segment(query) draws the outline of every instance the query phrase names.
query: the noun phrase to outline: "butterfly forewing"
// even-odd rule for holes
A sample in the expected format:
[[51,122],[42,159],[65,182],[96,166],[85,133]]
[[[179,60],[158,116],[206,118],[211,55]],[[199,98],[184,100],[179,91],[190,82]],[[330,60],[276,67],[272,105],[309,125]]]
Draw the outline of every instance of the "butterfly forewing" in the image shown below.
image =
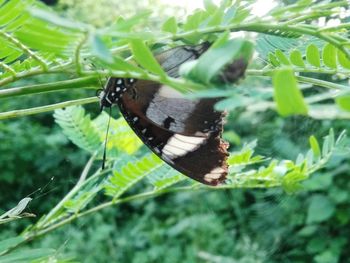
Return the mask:
[[[150,149],[171,166],[186,175],[204,184],[215,185],[224,181],[227,174],[227,144],[221,138],[223,117],[223,113],[214,110],[214,105],[218,99],[188,100],[182,94],[160,83],[144,80],[110,78],[101,97],[101,105],[108,107],[114,104],[118,105],[121,112],[133,130]],[[208,48],[207,43],[193,47],[179,47],[163,52],[157,56],[158,61],[168,74],[174,77],[178,76],[179,67],[182,63],[195,59]]]

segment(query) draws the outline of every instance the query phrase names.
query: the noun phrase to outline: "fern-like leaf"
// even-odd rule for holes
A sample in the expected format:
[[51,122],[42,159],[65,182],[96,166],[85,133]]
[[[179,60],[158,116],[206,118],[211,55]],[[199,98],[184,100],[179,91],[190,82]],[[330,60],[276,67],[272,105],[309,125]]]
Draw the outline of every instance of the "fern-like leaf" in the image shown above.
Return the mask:
[[174,169],[167,165],[164,165],[159,169],[151,174],[147,178],[154,187],[154,190],[159,190],[167,188],[185,179],[186,177]]
[[29,72],[43,73],[55,67],[59,67],[71,60],[75,51],[75,47],[81,38],[83,34],[71,30],[59,29],[39,19],[34,18],[29,11],[33,6],[38,6],[37,2],[30,0],[23,1],[15,0],[0,2],[0,40],[1,44],[0,57],[0,75],[1,83],[7,83],[18,78],[22,74],[32,74]]
[[[97,117],[97,118],[93,120],[93,124],[99,132],[101,136],[101,140],[105,140],[105,134],[107,131],[107,125],[110,118],[110,124],[109,128],[110,128],[108,136],[107,145],[108,153],[109,157],[116,157],[119,155],[119,151],[125,152],[129,154],[135,153],[143,144],[139,138],[135,134],[131,129],[127,123],[124,118],[114,119],[110,117],[107,113],[104,112]],[[115,154],[114,150],[118,150]]]
[[67,107],[69,108],[56,110],[54,114],[55,122],[58,123],[63,130],[64,134],[75,144],[79,147],[91,153],[94,153],[101,148],[102,140],[101,142],[101,137],[96,128],[93,124],[89,116],[90,115],[85,115],[85,110],[81,107]]
[[122,167],[115,171],[114,172],[113,176],[111,176],[105,186],[105,191],[106,195],[112,196],[115,200],[116,199],[132,186],[142,179],[146,176],[155,172],[163,166],[164,162],[155,155],[153,154],[149,154],[135,162],[130,162]]
[[349,74],[350,65],[350,61],[343,52],[331,44],[328,43],[323,46],[319,47],[315,44],[311,44],[306,47],[305,50],[297,49],[288,50],[287,52],[277,49],[272,53],[271,51],[269,54],[269,62],[272,67],[278,67],[286,65],[291,66],[297,71],[315,72],[324,73],[345,73]]
[[336,140],[332,129],[329,134],[325,137],[321,151],[317,149],[319,144],[313,136],[309,139],[312,141],[311,148],[305,155],[300,154],[294,162],[290,160],[271,160],[267,166],[261,166],[256,169],[252,168],[249,164],[253,164],[262,161],[266,161],[260,155],[254,162],[253,151],[255,146],[254,142],[245,146],[240,152],[234,153],[229,157],[230,167],[230,174],[228,177],[227,186],[243,188],[241,187],[254,188],[264,187],[262,188],[282,186],[286,192],[293,192],[301,188],[301,182],[307,179],[311,174],[320,169],[327,163],[336,150],[340,150],[344,147],[345,131],[340,134]]

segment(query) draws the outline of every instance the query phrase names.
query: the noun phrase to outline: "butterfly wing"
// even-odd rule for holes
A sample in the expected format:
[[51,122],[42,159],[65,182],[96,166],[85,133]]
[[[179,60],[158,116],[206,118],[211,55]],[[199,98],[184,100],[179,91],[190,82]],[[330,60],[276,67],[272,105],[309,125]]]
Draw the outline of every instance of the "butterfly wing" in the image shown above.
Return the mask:
[[[108,107],[114,104],[118,105],[122,114],[134,131],[148,147],[167,163],[184,174],[204,184],[213,185],[223,182],[227,174],[228,167],[226,162],[228,145],[221,138],[223,113],[214,110],[214,105],[218,99],[188,100],[183,95],[168,87],[154,81],[128,79],[110,78],[105,89],[101,95],[101,104]],[[163,52],[157,56],[158,61],[169,75],[177,78],[179,66],[183,63],[195,59],[209,47],[205,44],[192,47],[180,47]]]
[[107,86],[110,91],[111,96],[110,100],[115,102],[116,96],[120,96],[120,100],[126,105],[133,110],[136,116],[148,118],[154,124],[162,128],[170,131],[176,133],[189,136],[204,136],[209,133],[220,131],[222,127],[223,113],[213,108],[218,99],[209,99],[193,100],[187,99],[180,93],[175,90],[156,82],[144,80],[136,80],[129,84],[126,79],[110,79]]
[[226,177],[228,168],[226,161],[228,155],[227,150],[228,144],[221,139],[221,132],[211,133],[204,137],[194,136],[185,136],[162,128],[152,123],[147,117],[140,115],[136,115],[132,109],[121,100],[119,106],[121,112],[134,131],[140,138],[151,150],[172,167],[193,179],[205,184],[212,185],[216,185],[224,181]]

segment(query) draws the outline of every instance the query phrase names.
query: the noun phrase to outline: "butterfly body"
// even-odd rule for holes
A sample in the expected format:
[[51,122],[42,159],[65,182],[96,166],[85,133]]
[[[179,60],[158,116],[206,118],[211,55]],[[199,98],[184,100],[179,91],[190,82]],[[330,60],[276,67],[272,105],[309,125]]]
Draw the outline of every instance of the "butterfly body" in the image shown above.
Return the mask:
[[[195,100],[188,99],[175,90],[160,83],[145,80],[110,78],[105,89],[100,93],[101,107],[111,107],[114,103],[118,106],[122,114],[133,130],[152,151],[174,168],[186,175],[202,183],[210,185],[217,185],[225,180],[228,168],[226,161],[228,144],[221,139],[224,114],[213,109],[217,99],[210,98]],[[194,47],[178,47],[159,54],[156,58],[166,72],[173,77],[177,77],[179,67],[182,63],[195,59],[208,48],[205,43]]]

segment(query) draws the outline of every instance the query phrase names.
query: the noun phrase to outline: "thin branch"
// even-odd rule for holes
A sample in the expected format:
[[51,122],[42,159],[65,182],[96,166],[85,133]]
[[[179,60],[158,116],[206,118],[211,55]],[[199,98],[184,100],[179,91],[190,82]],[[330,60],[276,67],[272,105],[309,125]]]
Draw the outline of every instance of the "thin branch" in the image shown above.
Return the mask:
[[66,89],[70,89],[95,87],[98,83],[96,77],[90,76],[92,77],[85,77],[68,80],[42,84],[25,86],[23,87],[18,87],[0,90],[0,98],[12,97],[17,96],[23,95],[43,93],[48,92],[52,92]]
[[89,160],[85,166],[77,183],[76,184],[66,196],[48,213],[42,221],[41,219],[36,227],[37,228],[43,227],[47,224],[51,222],[50,221],[56,214],[62,208],[66,202],[67,201],[77,193],[81,188],[81,186],[85,180],[89,172],[96,157],[96,153],[91,156]]
[[80,99],[68,101],[60,103],[37,107],[26,109],[20,110],[16,110],[0,113],[0,120],[13,118],[26,116],[41,113],[53,111],[53,110],[70,106],[87,104],[92,103],[97,103],[99,99],[96,97],[89,97],[91,98]]
[[301,82],[308,83],[319,86],[324,87],[329,89],[342,90],[340,91],[350,92],[350,87],[348,86],[343,85],[330,82],[313,78],[301,76],[297,76],[297,79]]
[[84,32],[84,34],[82,38],[79,42],[75,50],[74,55],[74,62],[76,67],[76,71],[78,75],[81,75],[82,71],[81,62],[81,57],[80,59],[81,52],[80,52],[83,46],[86,42],[89,34],[87,33],[89,32]]

